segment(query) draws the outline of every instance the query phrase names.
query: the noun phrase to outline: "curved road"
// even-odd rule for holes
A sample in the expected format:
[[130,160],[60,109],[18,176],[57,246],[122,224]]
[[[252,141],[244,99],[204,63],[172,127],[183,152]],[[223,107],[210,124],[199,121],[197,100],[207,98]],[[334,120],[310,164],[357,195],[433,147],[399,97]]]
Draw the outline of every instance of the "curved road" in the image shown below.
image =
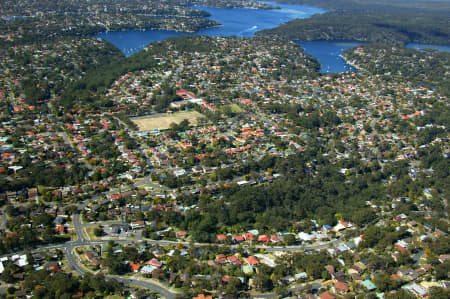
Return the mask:
[[[65,243],[42,246],[31,251],[34,252],[55,249],[59,249],[63,250],[70,267],[81,276],[88,271],[80,265],[77,258],[73,252],[76,247],[98,244],[104,244],[111,240],[90,240],[85,236],[83,227],[89,225],[81,223],[81,218],[80,213],[83,208],[87,206],[91,200],[105,201],[101,195],[78,204],[78,210],[73,213],[72,221],[77,237],[77,241],[70,241]],[[132,286],[136,286],[149,289],[156,292],[169,299],[174,299],[180,294],[171,291],[163,286],[152,282],[129,278],[107,275],[108,278],[116,280],[126,285]],[[323,244],[304,246],[284,246],[271,247],[258,245],[253,248],[260,249],[264,249],[265,251],[272,252],[280,251],[287,252],[319,250],[328,248],[331,244],[334,245],[343,241],[335,240]],[[210,246],[210,243],[195,243],[161,240],[155,240],[119,239],[115,239],[114,242],[119,243],[131,243],[141,241],[164,246],[172,244],[176,245],[180,243],[187,246],[193,245],[196,246]],[[249,295],[252,297],[267,298],[276,297],[276,294]],[[230,248],[236,248],[240,245],[231,245]],[[10,256],[14,254],[19,254],[18,251],[5,256]],[[97,222],[95,225],[101,224]]]
[[[83,237],[76,241],[72,241],[60,244],[49,245],[40,247],[31,252],[43,251],[53,249],[59,249],[63,250],[70,267],[81,276],[88,271],[78,264],[78,260],[73,251],[74,251],[76,247],[107,243],[110,240],[87,240],[85,239],[81,229],[82,225],[79,221],[73,223],[78,223],[77,236]],[[149,289],[156,292],[169,299],[175,299],[178,294],[160,285],[152,282],[129,278],[107,275],[106,278],[114,279],[126,285],[132,286],[136,286]],[[330,244],[335,244],[340,241],[336,240],[325,244],[306,246],[271,247],[263,246],[257,246],[254,248],[262,248],[269,252],[282,251],[299,251],[318,250],[328,248]],[[190,245],[186,242],[166,241],[148,240],[144,240],[148,242],[160,245],[176,244],[181,243],[185,245]],[[276,297],[276,294],[268,293],[268,294],[250,295],[250,297],[261,298],[272,298]],[[120,243],[131,243],[136,242],[136,240],[126,239],[117,239],[113,242]],[[212,244],[195,243],[194,246],[207,246]],[[80,215],[78,214],[74,214],[74,220]],[[19,254],[21,253],[15,252],[8,255]],[[297,289],[291,289],[294,291]],[[231,247],[236,247],[235,245]]]
[[[86,270],[78,264],[78,260],[73,253],[73,250],[77,247],[81,245],[87,245],[92,244],[105,243],[110,240],[105,240],[91,241],[86,239],[84,233],[83,226],[81,223],[81,219],[80,212],[76,211],[73,216],[73,223],[77,237],[77,241],[72,243],[64,248],[65,255],[71,268],[79,274],[82,275],[86,273]],[[148,281],[144,281],[135,279],[125,278],[114,276],[106,276],[116,280],[126,285],[131,285],[146,288],[155,291],[163,296],[168,299],[175,299],[177,293],[174,293],[167,289],[162,287],[159,285]],[[132,242],[132,240],[115,240],[115,242]]]
[[[135,279],[118,277],[116,276],[107,275],[106,277],[109,278],[114,279],[126,285],[132,286],[136,286],[149,289],[158,293],[168,299],[176,299],[177,294],[155,283]],[[71,268],[75,271],[80,275],[84,275],[87,271],[79,265],[76,257],[73,252],[77,246],[77,245],[73,246],[68,246],[64,248],[64,252]],[[85,242],[88,244],[89,244],[89,242]]]

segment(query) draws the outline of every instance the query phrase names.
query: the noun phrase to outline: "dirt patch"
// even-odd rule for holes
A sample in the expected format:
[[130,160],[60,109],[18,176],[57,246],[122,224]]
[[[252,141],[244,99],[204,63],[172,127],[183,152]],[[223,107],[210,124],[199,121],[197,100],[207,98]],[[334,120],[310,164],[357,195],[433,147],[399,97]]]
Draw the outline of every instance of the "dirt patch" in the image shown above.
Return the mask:
[[203,115],[196,111],[192,111],[188,112],[179,112],[171,114],[161,114],[145,117],[135,118],[131,120],[139,127],[139,131],[149,131],[157,129],[162,130],[170,128],[170,125],[173,123],[179,124],[185,119],[189,120],[191,125],[196,125],[199,118],[204,117]]

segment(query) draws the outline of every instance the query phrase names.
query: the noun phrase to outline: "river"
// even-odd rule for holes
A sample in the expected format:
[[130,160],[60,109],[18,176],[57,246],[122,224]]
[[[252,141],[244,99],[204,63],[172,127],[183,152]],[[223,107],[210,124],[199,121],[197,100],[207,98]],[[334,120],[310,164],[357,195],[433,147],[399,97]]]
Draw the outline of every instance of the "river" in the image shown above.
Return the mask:
[[344,59],[340,56],[342,52],[348,49],[356,47],[360,45],[364,44],[364,42],[352,41],[312,41],[308,42],[299,42],[299,43],[307,54],[314,56],[321,64],[321,73],[338,73],[348,71],[355,71],[355,68],[346,63]]
[[195,6],[195,8],[207,11],[211,14],[210,19],[220,22],[224,26],[213,28],[204,29],[195,33],[191,33],[161,30],[131,31],[104,32],[96,36],[106,40],[117,46],[127,57],[145,48],[150,42],[161,41],[167,38],[186,35],[230,36],[248,37],[252,37],[256,31],[273,28],[281,24],[297,18],[307,18],[314,14],[326,12],[319,8],[300,5],[280,4],[266,1],[264,2],[281,8],[274,10],[234,9],[228,9],[204,7]]
[[[299,42],[299,43],[307,54],[314,56],[321,64],[321,73],[336,73],[348,71],[356,71],[356,69],[345,62],[345,60],[340,56],[345,50],[365,44],[367,42],[353,41],[313,41],[309,42]],[[417,50],[431,49],[437,51],[441,51],[450,52],[450,46],[413,43],[409,43],[405,47]]]
[[[132,31],[104,32],[96,36],[106,40],[117,46],[127,57],[143,49],[150,43],[157,41],[161,41],[170,37],[189,35],[227,36],[251,37],[258,31],[276,27],[281,24],[297,18],[307,18],[315,14],[322,13],[326,10],[314,7],[300,5],[282,4],[266,1],[264,2],[281,8],[274,10],[234,9],[227,9],[193,6],[195,8],[207,11],[211,14],[210,19],[220,22],[224,26],[200,30],[199,32],[191,33],[162,30]],[[305,52],[315,57],[322,64],[321,72],[325,73],[332,72],[356,71],[353,67],[347,64],[340,56],[344,50],[363,44],[365,42],[349,41],[313,41],[311,42],[298,42],[304,48]],[[450,46],[441,46],[412,43],[406,47],[417,49],[432,48],[441,51],[450,51]]]

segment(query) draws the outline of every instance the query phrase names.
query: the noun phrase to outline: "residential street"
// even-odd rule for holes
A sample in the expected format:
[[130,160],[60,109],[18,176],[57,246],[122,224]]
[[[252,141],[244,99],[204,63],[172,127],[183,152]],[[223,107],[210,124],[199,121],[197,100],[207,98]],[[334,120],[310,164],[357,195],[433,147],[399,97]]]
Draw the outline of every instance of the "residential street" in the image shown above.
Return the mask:
[[[79,211],[88,205],[89,201],[84,201],[77,206],[79,210],[74,213],[72,218],[72,222],[77,236],[77,240],[64,243],[41,246],[31,251],[33,252],[44,251],[54,249],[61,249],[64,253],[67,259],[70,268],[80,275],[86,274],[87,270],[81,266],[77,257],[74,253],[76,247],[108,243],[110,240],[88,240],[84,233],[84,228],[89,226],[107,224],[112,222],[98,222],[85,224],[81,223],[81,216]],[[136,279],[124,278],[116,276],[107,276],[124,284],[146,288],[156,292],[170,299],[175,298],[177,294],[166,288],[158,284],[147,281]],[[314,245],[302,246],[268,246],[258,245],[254,247],[258,249],[263,249],[268,252],[291,252],[319,250],[327,248],[332,244],[337,245],[340,241],[336,240],[328,243]],[[114,242],[119,243],[130,243],[141,241],[145,241],[152,244],[156,244],[161,246],[174,245],[181,243],[186,246],[210,246],[210,243],[195,243],[161,240],[153,240],[128,238],[130,239],[115,239]],[[271,298],[275,296],[274,294],[263,294],[256,297],[265,298]],[[239,245],[230,245],[231,248],[237,248]],[[15,252],[8,255],[19,254],[21,252]],[[102,197],[97,197],[94,199],[99,199]]]

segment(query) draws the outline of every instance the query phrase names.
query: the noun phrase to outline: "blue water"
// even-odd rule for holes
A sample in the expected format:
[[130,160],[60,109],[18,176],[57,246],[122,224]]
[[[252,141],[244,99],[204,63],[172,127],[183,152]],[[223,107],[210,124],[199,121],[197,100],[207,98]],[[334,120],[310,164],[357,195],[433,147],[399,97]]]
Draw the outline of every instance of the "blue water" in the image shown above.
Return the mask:
[[21,19],[25,20],[23,19],[27,19],[30,17],[24,16],[13,16],[9,17],[2,17],[0,18],[7,21],[12,20],[16,20]]
[[310,17],[311,15],[325,12],[325,10],[313,7],[298,5],[281,4],[270,2],[264,2],[272,5],[280,7],[280,9],[272,10],[237,9],[225,9],[205,7],[193,7],[209,12],[211,15],[210,19],[217,21],[225,26],[202,30],[197,34],[212,36],[228,36],[251,37],[258,31],[276,27],[281,24],[292,20],[298,18],[298,19]]
[[338,73],[348,71],[355,71],[355,68],[347,64],[340,56],[344,50],[346,50],[364,44],[364,42],[352,41],[312,41],[308,42],[299,42],[299,43],[307,54],[314,56],[321,64],[321,73]]
[[157,41],[161,41],[168,38],[186,35],[191,35],[185,32],[181,32],[162,30],[156,30],[138,31],[133,30],[129,31],[105,32],[95,36],[101,38],[110,42],[120,49],[126,56],[129,56],[144,49],[148,44]]
[[253,36],[256,31],[272,28],[296,18],[306,18],[314,14],[326,12],[325,10],[313,7],[298,5],[281,4],[270,2],[265,2],[281,8],[276,10],[233,9],[225,9],[205,7],[193,7],[204,10],[211,14],[210,19],[220,22],[224,26],[213,28],[205,29],[195,33],[190,33],[160,30],[136,31],[105,32],[97,35],[97,37],[107,40],[116,46],[127,56],[135,53],[146,47],[150,42],[161,41],[167,38],[186,35],[230,36],[249,37]]
[[410,43],[405,46],[408,48],[414,49],[416,50],[433,49],[439,51],[446,52],[450,52],[450,46],[442,45],[423,44],[417,43]]
[[[225,9],[205,7],[193,7],[204,10],[211,14],[210,19],[220,22],[223,26],[215,28],[205,29],[195,33],[190,33],[161,30],[136,31],[104,32],[96,36],[112,43],[116,46],[127,56],[131,55],[145,48],[150,42],[161,41],[170,37],[189,35],[228,36],[251,37],[258,31],[276,27],[281,24],[296,18],[307,18],[314,14],[326,12],[324,10],[313,7],[298,5],[281,4],[265,1],[265,2],[281,8],[277,10],[230,9]],[[321,72],[326,73],[331,73],[349,71],[355,71],[355,69],[346,63],[340,56],[344,50],[364,44],[363,42],[351,41],[313,41],[311,42],[300,42],[300,45],[304,48],[305,52],[315,57],[322,65]],[[409,43],[407,47],[420,50],[427,48],[450,52],[450,46],[440,46],[425,44]]]

